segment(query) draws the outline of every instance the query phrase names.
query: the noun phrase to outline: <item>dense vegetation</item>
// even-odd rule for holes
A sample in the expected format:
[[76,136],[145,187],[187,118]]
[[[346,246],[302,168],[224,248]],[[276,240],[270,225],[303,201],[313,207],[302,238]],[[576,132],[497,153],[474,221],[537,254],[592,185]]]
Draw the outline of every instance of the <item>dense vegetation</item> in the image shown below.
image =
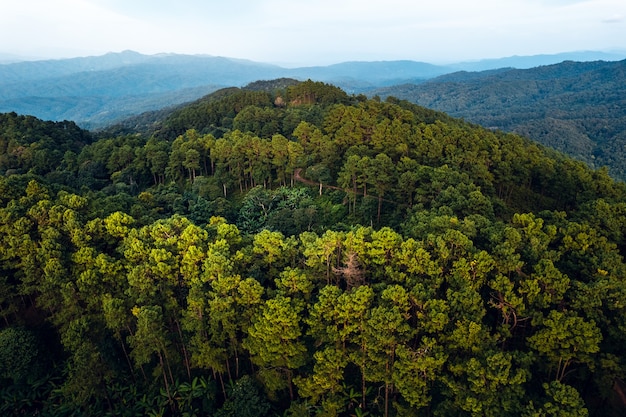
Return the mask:
[[173,113],[147,133],[93,136],[68,122],[53,123],[7,113],[1,117],[0,237],[0,411],[5,415],[366,416],[617,416],[623,413],[620,391],[625,370],[626,316],[626,188],[606,174],[517,136],[490,131],[391,97],[384,102],[349,96],[333,86],[311,82],[282,84],[260,83],[252,89],[229,89]]
[[608,166],[611,175],[622,180],[626,179],[626,160],[624,150],[626,139],[626,61],[612,62],[569,62],[524,70],[508,69],[475,73],[459,73],[446,75],[422,84],[398,86],[378,91],[381,96],[392,95],[488,127],[516,133],[525,136],[584,161],[593,167]]

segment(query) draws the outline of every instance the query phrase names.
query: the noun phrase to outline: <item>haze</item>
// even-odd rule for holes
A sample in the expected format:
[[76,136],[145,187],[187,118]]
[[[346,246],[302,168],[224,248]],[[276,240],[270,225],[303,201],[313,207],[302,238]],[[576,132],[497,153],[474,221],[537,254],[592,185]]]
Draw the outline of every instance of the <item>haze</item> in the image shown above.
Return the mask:
[[430,2],[406,0],[365,1],[349,0],[231,0],[227,1],[185,0],[25,0],[15,1],[3,0],[0,15],[0,52],[32,57],[53,58],[93,55],[130,49],[149,54],[166,52],[216,55],[275,63],[287,66],[322,65],[351,60],[385,60],[406,59],[440,63],[518,55],[530,55],[589,50],[604,51],[626,51],[626,2],[622,0],[477,0],[441,0]]

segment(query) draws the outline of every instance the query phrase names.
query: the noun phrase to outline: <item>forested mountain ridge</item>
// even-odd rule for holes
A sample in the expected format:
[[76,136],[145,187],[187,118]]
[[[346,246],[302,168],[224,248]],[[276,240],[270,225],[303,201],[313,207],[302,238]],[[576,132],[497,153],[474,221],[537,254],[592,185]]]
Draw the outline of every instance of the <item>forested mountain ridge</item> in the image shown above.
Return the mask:
[[[606,174],[516,135],[489,130],[398,99],[381,100],[349,95],[328,83],[280,81],[227,90],[171,113],[149,132],[92,135],[68,123],[53,123],[7,113],[0,118],[3,164],[0,169],[0,411],[5,415],[92,415],[341,416],[364,415],[401,416],[619,416],[625,411],[618,392],[626,367],[623,347],[626,340],[626,187]],[[63,156],[57,165],[43,164],[36,151],[55,142]]]
[[24,116],[13,113],[0,114],[0,170],[5,176],[13,173],[28,172],[35,174],[47,174],[60,169],[63,165],[63,160],[68,152],[73,153],[91,143],[93,139],[90,133],[78,127],[75,123],[67,121],[61,122],[43,121],[32,116]]
[[516,133],[530,138],[582,160],[594,167],[608,166],[611,174],[616,178],[626,179],[626,61],[610,62],[598,61],[594,62],[569,62],[523,70],[513,69],[474,73],[458,73],[445,75],[422,84],[398,86],[376,91],[380,96],[392,95],[488,127]]
[[[281,78],[273,80],[259,80],[251,83],[241,88],[235,87],[229,87],[221,89],[190,102],[156,111],[147,112],[124,119],[118,123],[109,126],[98,131],[100,136],[114,136],[126,133],[140,133],[144,135],[172,135],[176,136],[191,128],[207,134],[212,129],[223,130],[223,123],[228,124],[228,120],[223,120],[225,113],[230,120],[236,116],[238,108],[245,106],[241,97],[244,91],[250,92],[249,96],[259,96],[258,92],[273,93],[278,90],[283,90],[300,83],[297,79]],[[267,94],[260,94],[266,105],[270,103]],[[234,100],[237,104],[230,102]]]

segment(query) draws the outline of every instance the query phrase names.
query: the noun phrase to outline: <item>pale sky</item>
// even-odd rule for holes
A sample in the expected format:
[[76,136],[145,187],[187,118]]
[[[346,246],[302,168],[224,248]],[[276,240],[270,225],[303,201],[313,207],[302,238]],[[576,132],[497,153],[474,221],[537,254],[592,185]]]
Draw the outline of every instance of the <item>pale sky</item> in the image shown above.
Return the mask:
[[131,49],[146,54],[166,52],[223,56],[291,66],[302,65],[323,65],[354,60],[368,61],[405,59],[437,63],[457,62],[467,60],[590,50],[599,51],[626,50],[626,0],[383,0],[379,1],[355,0],[0,0],[0,53],[49,58],[95,55]]

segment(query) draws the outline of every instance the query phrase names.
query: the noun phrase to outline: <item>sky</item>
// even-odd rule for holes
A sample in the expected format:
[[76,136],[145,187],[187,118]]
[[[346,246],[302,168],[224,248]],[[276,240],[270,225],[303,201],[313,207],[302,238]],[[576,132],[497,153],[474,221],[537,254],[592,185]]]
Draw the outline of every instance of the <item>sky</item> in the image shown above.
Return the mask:
[[346,0],[0,0],[0,53],[43,58],[65,58],[131,50],[146,54],[167,53],[200,54],[246,59],[289,66],[324,65],[347,61],[372,61],[406,59],[440,64],[480,59],[580,51],[626,51],[626,0],[618,0]]

